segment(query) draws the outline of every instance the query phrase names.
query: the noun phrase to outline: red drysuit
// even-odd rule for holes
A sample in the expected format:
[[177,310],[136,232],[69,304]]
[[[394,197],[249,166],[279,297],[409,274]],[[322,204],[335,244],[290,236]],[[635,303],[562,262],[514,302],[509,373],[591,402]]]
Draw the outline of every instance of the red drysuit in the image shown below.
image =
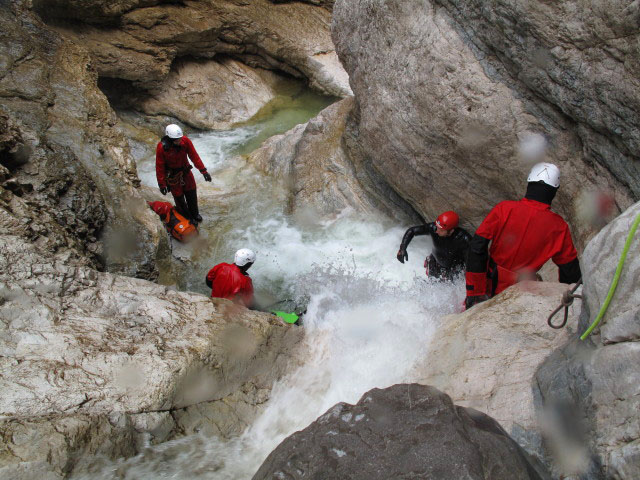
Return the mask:
[[178,147],[165,148],[162,141],[158,143],[156,150],[156,172],[158,184],[160,188],[167,187],[176,198],[189,191],[195,190],[196,186],[195,179],[190,171],[191,167],[188,158],[203,175],[208,171],[204,165],[191,141],[187,136],[183,136]]
[[208,284],[212,284],[212,291],[211,296],[213,297],[230,299],[234,301],[243,303],[247,308],[253,305],[253,287],[251,278],[247,274],[243,274],[239,267],[235,264],[221,263],[212,268],[208,273],[206,279]]
[[152,202],[147,202],[153,211],[160,216],[163,221],[165,220],[173,207],[169,202],[156,201]]
[[[468,256],[466,277],[467,289],[467,297],[486,295],[493,296],[522,279],[531,278],[550,258],[560,269],[560,282],[573,283],[580,279],[580,270],[576,252],[568,226],[560,216],[550,210],[550,205],[532,199],[524,198],[518,201],[503,201],[496,205],[487,216],[477,230],[472,240]],[[487,246],[491,240],[491,245],[487,257]],[[487,285],[488,277],[492,284]]]

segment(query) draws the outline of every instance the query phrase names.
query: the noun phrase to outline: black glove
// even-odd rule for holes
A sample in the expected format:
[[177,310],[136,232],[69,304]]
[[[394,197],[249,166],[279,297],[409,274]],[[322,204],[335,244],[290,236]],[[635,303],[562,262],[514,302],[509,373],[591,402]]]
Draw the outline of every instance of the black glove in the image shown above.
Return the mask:
[[489,299],[490,298],[486,295],[481,295],[477,296],[467,296],[465,299],[465,309],[468,309],[477,304],[485,301]]
[[397,254],[397,258],[399,262],[404,263],[405,260],[408,260],[408,255],[405,249],[401,248],[398,252]]
[[166,195],[166,194],[168,191],[167,187],[162,186],[164,187],[159,187],[159,189],[162,195]]
[[204,171],[203,176],[205,180],[205,181],[210,182],[212,181],[212,179],[209,173]]

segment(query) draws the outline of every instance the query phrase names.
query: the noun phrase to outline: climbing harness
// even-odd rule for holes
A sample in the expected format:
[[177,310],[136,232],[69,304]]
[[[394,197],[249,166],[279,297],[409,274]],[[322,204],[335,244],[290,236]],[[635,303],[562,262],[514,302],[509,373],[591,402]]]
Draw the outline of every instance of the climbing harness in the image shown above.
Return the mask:
[[589,328],[581,335],[580,339],[585,340],[598,325],[606,312],[614,294],[626,259],[627,254],[632,242],[634,234],[640,223],[640,214],[638,214],[632,225],[628,235],[622,252],[607,296],[596,318]]
[[[568,319],[568,308],[572,305],[575,298],[580,298],[581,300],[583,296],[574,294],[577,289],[582,283],[582,279],[580,278],[573,288],[564,292],[562,298],[561,305],[552,312],[548,318],[547,322],[550,327],[555,329],[559,329],[563,328],[566,324]],[[551,319],[564,307],[564,318],[561,324],[554,324]]]
[[184,178],[184,174],[183,170],[177,170],[179,171],[172,172],[168,174],[166,180],[170,187],[176,186],[177,185],[184,186],[185,184]]

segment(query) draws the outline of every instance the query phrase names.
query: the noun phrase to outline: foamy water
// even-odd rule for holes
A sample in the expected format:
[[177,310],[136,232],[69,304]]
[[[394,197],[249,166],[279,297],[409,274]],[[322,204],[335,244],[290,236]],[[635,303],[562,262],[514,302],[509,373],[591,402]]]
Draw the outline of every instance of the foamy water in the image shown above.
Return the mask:
[[[303,365],[291,371],[275,385],[263,412],[240,437],[227,441],[195,435],[149,447],[137,457],[104,464],[98,472],[81,478],[104,479],[250,479],[269,453],[288,435],[305,427],[337,402],[355,403],[368,389],[413,381],[412,368],[424,355],[441,316],[459,310],[464,294],[462,278],[453,285],[427,281],[422,263],[430,248],[424,237],[415,238],[409,248],[409,263],[401,264],[394,258],[407,225],[398,225],[386,218],[346,211],[334,218],[303,220],[288,217],[279,201],[280,186],[230,154],[258,133],[259,127],[248,127],[231,131],[194,136],[194,143],[214,177],[212,184],[205,184],[196,172],[199,193],[204,199],[209,188],[219,197],[229,192],[228,219],[215,219],[216,230],[203,225],[204,242],[215,243],[217,248],[203,248],[196,257],[203,266],[195,275],[222,261],[231,261],[230,255],[238,248],[247,247],[257,251],[257,261],[249,272],[261,296],[269,300],[289,298],[300,308],[306,307],[303,327],[306,331],[304,349],[306,353]],[[152,157],[140,162],[139,171],[143,183],[156,187]],[[200,206],[207,221],[206,203]]]

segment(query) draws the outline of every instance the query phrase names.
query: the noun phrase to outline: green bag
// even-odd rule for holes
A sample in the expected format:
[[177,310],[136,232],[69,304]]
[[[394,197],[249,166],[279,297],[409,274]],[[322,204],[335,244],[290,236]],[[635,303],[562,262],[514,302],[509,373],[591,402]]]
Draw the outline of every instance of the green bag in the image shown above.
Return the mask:
[[281,311],[272,311],[273,314],[282,319],[285,323],[292,324],[296,323],[298,321],[299,317],[296,313],[289,313]]

